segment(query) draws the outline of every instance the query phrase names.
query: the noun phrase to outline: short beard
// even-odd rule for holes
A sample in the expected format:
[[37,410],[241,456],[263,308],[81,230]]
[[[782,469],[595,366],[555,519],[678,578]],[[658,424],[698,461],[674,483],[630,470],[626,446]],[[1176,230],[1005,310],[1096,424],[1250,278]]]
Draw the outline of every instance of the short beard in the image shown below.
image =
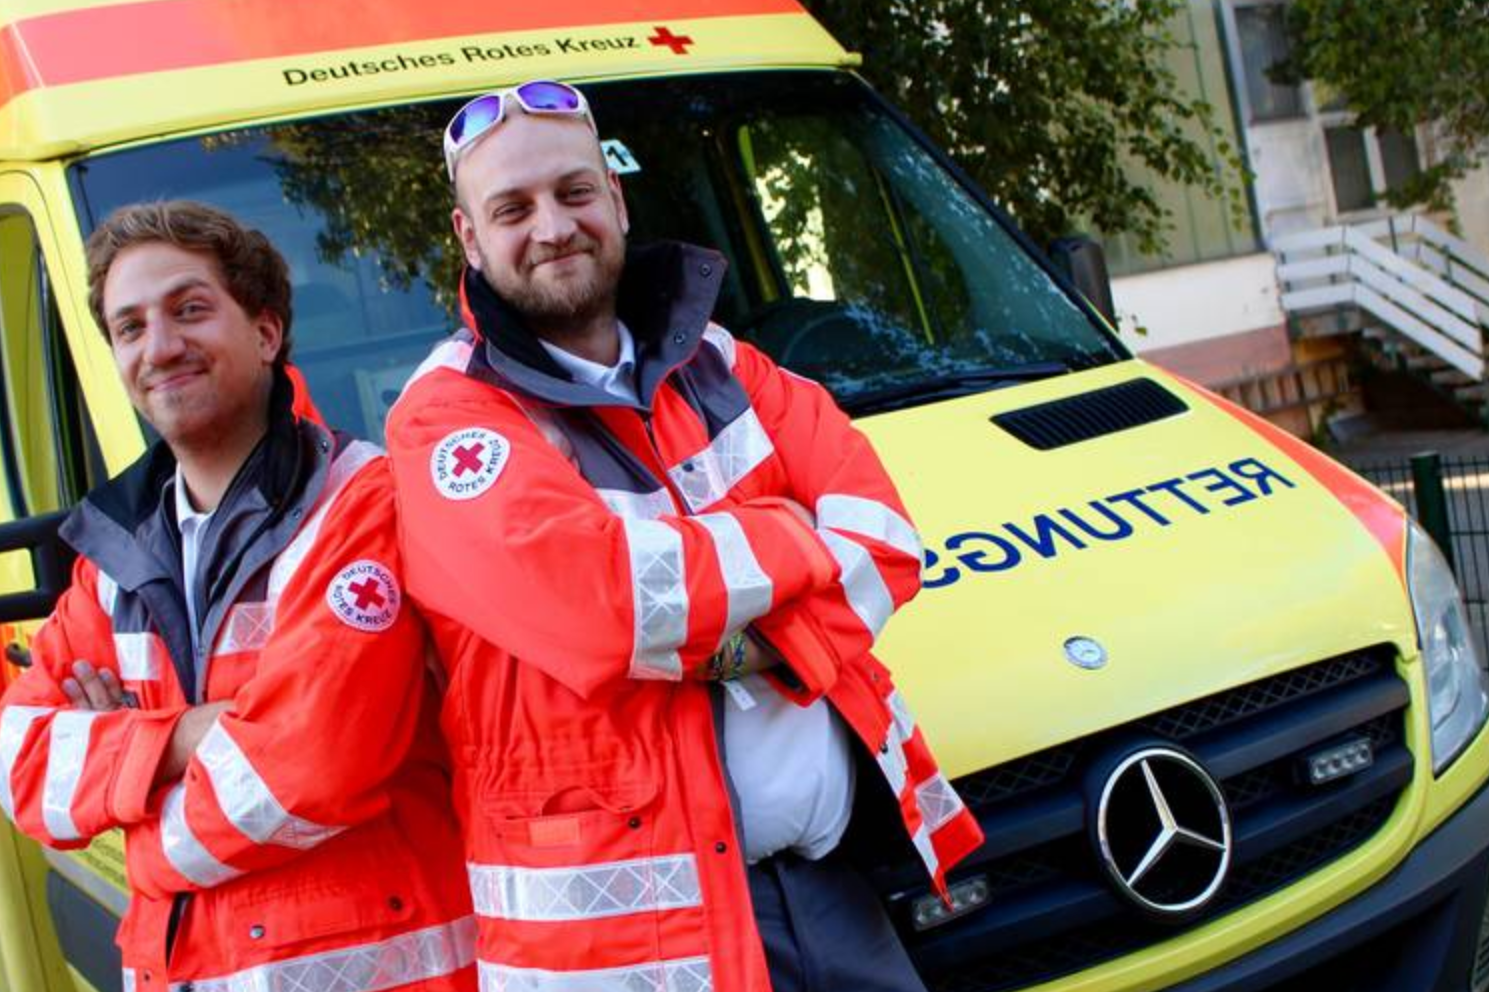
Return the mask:
[[234,441],[250,437],[255,441],[267,428],[273,381],[271,375],[255,388],[246,391],[234,400],[223,393],[217,394],[208,409],[202,410],[168,400],[161,404],[165,409],[137,407],[140,413],[180,459],[182,452],[199,456],[235,446]]
[[581,330],[597,319],[614,313],[618,287],[624,264],[624,250],[600,251],[598,243],[588,242],[573,247],[592,248],[597,267],[590,277],[583,280],[566,282],[557,286],[541,285],[530,279],[519,278],[490,264],[482,254],[482,271],[497,293],[529,323],[531,329],[543,336],[564,337],[573,332]]

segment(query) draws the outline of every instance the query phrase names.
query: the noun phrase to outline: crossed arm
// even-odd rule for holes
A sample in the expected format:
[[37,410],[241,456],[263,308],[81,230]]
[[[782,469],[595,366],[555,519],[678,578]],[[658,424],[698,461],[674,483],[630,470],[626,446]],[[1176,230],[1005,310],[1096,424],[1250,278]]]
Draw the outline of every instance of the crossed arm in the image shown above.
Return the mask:
[[[231,700],[224,700],[191,707],[184,712],[174,726],[170,739],[158,765],[152,787],[170,784],[181,778],[202,739],[220,714],[231,708]],[[123,688],[115,674],[109,668],[97,668],[85,659],[72,664],[72,675],[61,682],[61,688],[75,710],[103,713],[125,708],[126,702]]]
[[205,888],[286,862],[336,835],[387,811],[390,781],[404,763],[416,731],[426,678],[423,624],[406,604],[380,629],[355,629],[328,607],[326,591],[350,565],[377,565],[391,579],[399,569],[384,467],[368,468],[348,484],[320,529],[318,541],[278,597],[275,628],[259,651],[254,674],[227,699],[202,705],[168,704],[146,710],[130,707],[120,679],[111,619],[98,603],[95,570],[86,564],[33,644],[34,666],[0,699],[0,803],[26,833],[54,847],[76,847],[113,826],[129,829],[129,870],[132,887],[148,896]]
[[[785,473],[783,489],[740,502],[721,501],[692,514],[647,518],[616,514],[513,399],[457,372],[439,369],[410,385],[390,415],[387,434],[397,487],[401,540],[411,593],[428,609],[453,619],[585,697],[613,680],[700,677],[723,638],[746,627],[790,666],[794,699],[805,704],[831,688],[842,665],[865,656],[888,617],[920,588],[921,544],[880,461],[822,387],[788,374],[747,344],[723,348]],[[445,493],[438,484],[439,454],[466,431],[494,434],[504,453],[486,487],[473,493]],[[749,644],[749,666],[767,668],[772,656]]]

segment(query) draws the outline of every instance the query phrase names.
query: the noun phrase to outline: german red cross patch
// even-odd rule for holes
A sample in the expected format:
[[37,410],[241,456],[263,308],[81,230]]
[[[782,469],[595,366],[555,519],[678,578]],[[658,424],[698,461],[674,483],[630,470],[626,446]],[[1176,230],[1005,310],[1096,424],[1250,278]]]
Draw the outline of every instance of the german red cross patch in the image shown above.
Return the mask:
[[326,602],[338,619],[356,629],[369,632],[380,632],[391,626],[398,616],[401,594],[397,581],[389,570],[378,562],[364,559],[352,563],[333,578],[327,589]]
[[431,456],[430,469],[434,486],[444,497],[454,500],[467,500],[478,496],[489,488],[501,474],[510,453],[510,443],[499,434],[486,428],[468,427],[449,434],[437,444]]

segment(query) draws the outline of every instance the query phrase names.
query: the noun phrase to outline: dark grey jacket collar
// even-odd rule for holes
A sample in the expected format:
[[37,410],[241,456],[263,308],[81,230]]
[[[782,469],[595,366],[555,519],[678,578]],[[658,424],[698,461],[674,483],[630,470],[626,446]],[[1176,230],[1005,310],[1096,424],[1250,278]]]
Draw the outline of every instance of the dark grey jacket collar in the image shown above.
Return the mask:
[[322,492],[333,456],[348,440],[291,414],[288,384],[276,385],[270,429],[236,474],[201,538],[199,575],[189,590],[184,579],[172,487],[177,462],[166,443],[158,442],[120,475],[87,494],[60,528],[61,538],[105,572],[124,591],[144,597],[188,699],[196,699],[198,688],[184,596],[195,596],[200,627],[194,640],[200,653],[210,648],[229,608],[245,584],[287,546]]
[[[649,411],[657,388],[671,371],[691,359],[699,347],[721,289],[726,260],[719,252],[679,242],[663,242],[629,248],[617,298],[617,314],[635,336],[637,345],[637,386],[641,409]],[[629,405],[595,387],[574,381],[541,347],[519,314],[486,283],[479,273],[467,269],[463,287],[468,316],[480,341],[468,372],[552,405],[581,407]]]

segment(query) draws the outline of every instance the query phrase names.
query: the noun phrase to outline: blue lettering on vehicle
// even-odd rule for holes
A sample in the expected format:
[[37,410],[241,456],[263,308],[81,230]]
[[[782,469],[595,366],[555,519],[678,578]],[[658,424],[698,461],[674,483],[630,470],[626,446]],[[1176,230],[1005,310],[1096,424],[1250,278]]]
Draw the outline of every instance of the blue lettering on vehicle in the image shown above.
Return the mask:
[[1052,559],[1104,544],[1124,541],[1150,531],[1233,508],[1296,488],[1295,483],[1257,458],[1245,458],[1221,467],[1213,466],[1091,500],[1084,505],[1060,507],[981,530],[971,530],[949,535],[938,549],[926,548],[922,584],[926,590],[951,586],[968,574],[1007,572],[1030,560]]

